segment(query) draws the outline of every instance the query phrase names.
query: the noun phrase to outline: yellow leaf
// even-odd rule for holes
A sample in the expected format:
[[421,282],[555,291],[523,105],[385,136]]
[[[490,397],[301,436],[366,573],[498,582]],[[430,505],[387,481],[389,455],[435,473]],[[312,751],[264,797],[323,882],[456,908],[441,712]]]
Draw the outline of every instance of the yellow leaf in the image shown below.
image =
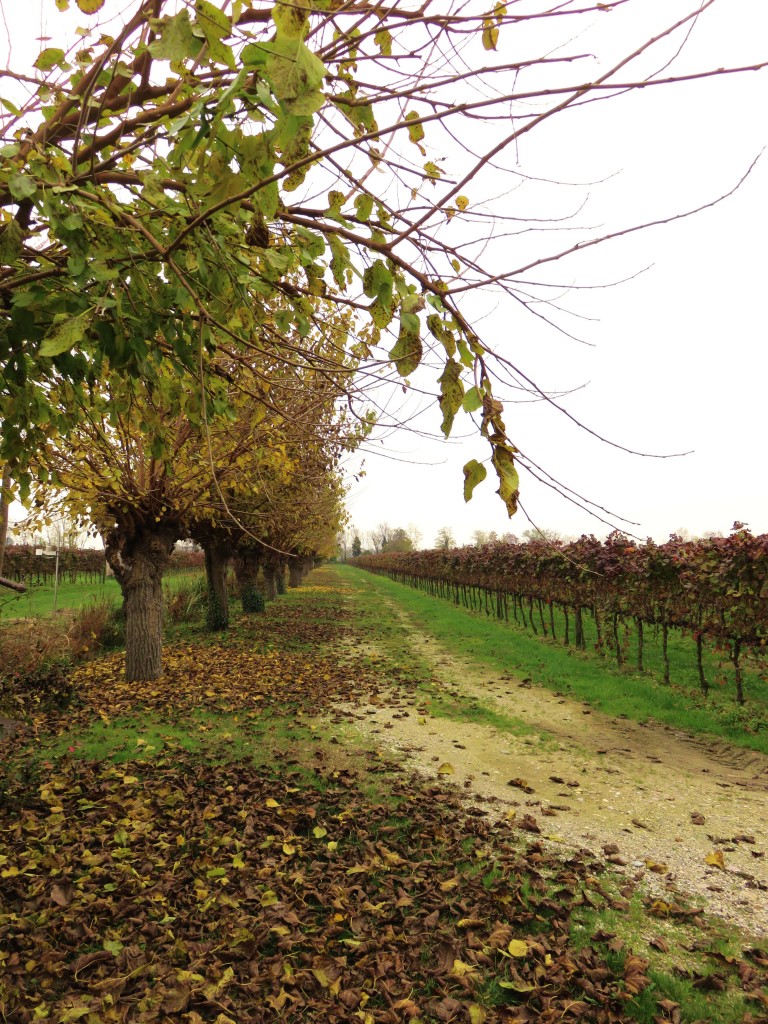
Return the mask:
[[724,855],[721,850],[716,850],[705,857],[705,863],[711,866],[714,866],[721,870],[725,870]]
[[83,14],[93,14],[98,12],[103,7],[105,0],[76,0],[77,7]]
[[485,50],[495,50],[498,41],[499,31],[497,27],[488,19],[483,22],[482,37],[482,45]]
[[487,1014],[485,1009],[477,1004],[471,1004],[469,1007],[470,1024],[484,1024],[487,1018]]
[[477,969],[472,965],[458,959],[454,959],[452,968],[449,972],[451,976],[458,977],[462,977],[475,971]]
[[661,874],[667,873],[668,869],[668,864],[656,862],[650,859],[646,859],[644,862],[646,866],[650,871]]
[[464,211],[469,205],[469,201],[467,197],[463,195],[459,195],[455,200],[456,206],[460,211]]
[[450,775],[454,774],[454,767],[448,762],[444,762],[438,769],[438,775]]
[[514,957],[525,957],[528,952],[528,948],[527,944],[524,940],[516,939],[512,939],[509,943],[507,948],[509,953]]
[[265,802],[265,806],[268,808],[276,808],[280,807],[279,802],[272,798],[268,798]]

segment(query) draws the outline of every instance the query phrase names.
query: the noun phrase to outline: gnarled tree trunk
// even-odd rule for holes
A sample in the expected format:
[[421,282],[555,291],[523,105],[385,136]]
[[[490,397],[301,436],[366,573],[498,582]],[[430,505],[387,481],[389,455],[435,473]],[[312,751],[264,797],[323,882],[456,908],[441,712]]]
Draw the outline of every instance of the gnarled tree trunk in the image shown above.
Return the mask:
[[288,586],[291,588],[297,588],[301,584],[304,574],[304,560],[294,556],[289,562],[289,571]]
[[285,592],[278,585],[278,581],[283,579],[284,566],[281,560],[274,558],[268,558],[263,565],[263,572],[265,587],[265,598],[268,600],[273,600],[277,597],[279,592]]
[[227,546],[213,542],[205,542],[204,547],[205,563],[207,582],[207,597],[206,624],[209,630],[216,631],[226,630],[229,625],[229,614],[228,595],[226,583],[226,573],[229,556],[229,550]]
[[250,613],[263,611],[263,599],[258,587],[258,576],[261,560],[259,553],[248,549],[240,549],[234,557],[233,566],[239,587],[243,612]]
[[140,529],[133,534],[117,526],[106,538],[106,557],[122,590],[126,620],[126,648],[125,681],[156,680],[162,675],[162,629],[163,609],[162,576],[170,561],[170,556],[177,538],[175,531],[167,527],[154,530]]

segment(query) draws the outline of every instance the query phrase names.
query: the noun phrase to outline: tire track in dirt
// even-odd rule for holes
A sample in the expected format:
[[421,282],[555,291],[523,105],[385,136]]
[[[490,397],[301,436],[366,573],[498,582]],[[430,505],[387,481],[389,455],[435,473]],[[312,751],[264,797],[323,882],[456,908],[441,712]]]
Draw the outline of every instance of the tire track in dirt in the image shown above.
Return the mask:
[[[418,707],[421,701],[395,696],[386,703],[339,708],[337,717],[382,746],[399,753],[426,776],[436,777],[440,766],[449,762],[453,773],[445,779],[465,789],[467,796],[501,816],[514,811],[516,822],[533,820],[544,837],[602,854],[617,870],[648,883],[650,890],[669,899],[669,890],[686,894],[705,909],[756,935],[768,935],[768,757],[715,740],[691,736],[667,726],[614,719],[573,700],[507,674],[488,672],[447,652],[435,638],[417,628],[409,616],[393,602],[386,601],[404,627],[404,641],[431,669],[436,690],[475,700],[497,712],[526,722],[534,734],[520,737],[492,727],[427,716]],[[724,870],[707,864],[705,858],[716,850],[723,852]]]

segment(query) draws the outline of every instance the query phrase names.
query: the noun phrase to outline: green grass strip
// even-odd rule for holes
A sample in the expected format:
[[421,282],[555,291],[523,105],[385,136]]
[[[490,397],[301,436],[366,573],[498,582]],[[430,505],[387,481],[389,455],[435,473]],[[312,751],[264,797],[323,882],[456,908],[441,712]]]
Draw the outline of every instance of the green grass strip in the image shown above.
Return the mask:
[[732,698],[712,694],[706,701],[697,691],[677,685],[667,686],[646,673],[617,669],[606,659],[578,651],[524,632],[522,628],[486,617],[391,580],[349,566],[341,565],[332,568],[347,585],[354,588],[356,599],[377,612],[372,621],[383,616],[382,598],[393,602],[408,615],[415,628],[433,636],[451,654],[482,670],[511,673],[518,677],[529,677],[537,684],[582,700],[612,717],[624,716],[636,722],[658,721],[688,732],[716,736],[736,745],[768,753],[768,705],[765,682],[750,680],[756,692],[741,709]]

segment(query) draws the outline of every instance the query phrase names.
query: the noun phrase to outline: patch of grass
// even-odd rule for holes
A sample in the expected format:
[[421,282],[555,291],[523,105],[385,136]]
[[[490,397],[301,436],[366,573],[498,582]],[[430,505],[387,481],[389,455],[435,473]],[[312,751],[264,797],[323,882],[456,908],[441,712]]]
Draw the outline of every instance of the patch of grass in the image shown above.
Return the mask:
[[[569,940],[575,950],[593,946],[614,970],[621,971],[629,951],[649,961],[648,975],[652,984],[626,1003],[627,1015],[641,1024],[653,1024],[658,1018],[658,1000],[667,999],[679,1004],[682,1023],[707,1020],[713,1024],[742,1024],[750,1005],[739,986],[738,965],[742,952],[744,938],[715,918],[700,927],[681,920],[650,918],[645,909],[642,893],[638,892],[630,899],[628,910],[620,912],[607,908],[595,910],[581,908],[573,913]],[[726,983],[723,991],[711,991],[695,987],[696,979],[705,979],[715,974]],[[621,949],[610,947],[617,939],[623,944]],[[667,951],[653,946],[654,941],[668,947]]]
[[[747,707],[739,708],[735,701],[713,691],[705,701],[693,680],[695,664],[687,679],[675,667],[678,654],[672,654],[674,686],[666,686],[649,673],[618,669],[608,659],[578,651],[530,634],[519,627],[489,618],[381,577],[347,566],[333,566],[332,571],[357,590],[364,607],[377,609],[375,614],[389,626],[394,620],[386,611],[386,602],[392,602],[407,615],[415,627],[436,638],[447,652],[472,668],[530,678],[537,684],[584,701],[613,717],[623,716],[642,723],[651,719],[688,732],[716,736],[734,744],[768,753],[768,686],[753,673],[747,681]],[[717,659],[710,651],[708,671],[713,675],[719,671]],[[670,640],[671,647],[685,646],[686,639],[678,636]],[[646,648],[647,664],[652,664],[650,640]],[[370,612],[364,621],[370,623],[373,616]]]
[[[113,601],[117,606],[121,603],[122,597],[119,585],[113,577],[109,576],[103,581],[95,580],[90,582],[85,580],[70,581],[66,579],[60,580],[56,597],[57,615],[71,609],[81,608],[91,602],[99,603]],[[2,612],[3,619],[49,617],[53,615],[54,587],[52,583],[41,586],[32,586],[24,593],[8,598],[3,593]],[[164,588],[171,593],[184,586],[199,573],[177,572],[167,574],[164,578]]]

